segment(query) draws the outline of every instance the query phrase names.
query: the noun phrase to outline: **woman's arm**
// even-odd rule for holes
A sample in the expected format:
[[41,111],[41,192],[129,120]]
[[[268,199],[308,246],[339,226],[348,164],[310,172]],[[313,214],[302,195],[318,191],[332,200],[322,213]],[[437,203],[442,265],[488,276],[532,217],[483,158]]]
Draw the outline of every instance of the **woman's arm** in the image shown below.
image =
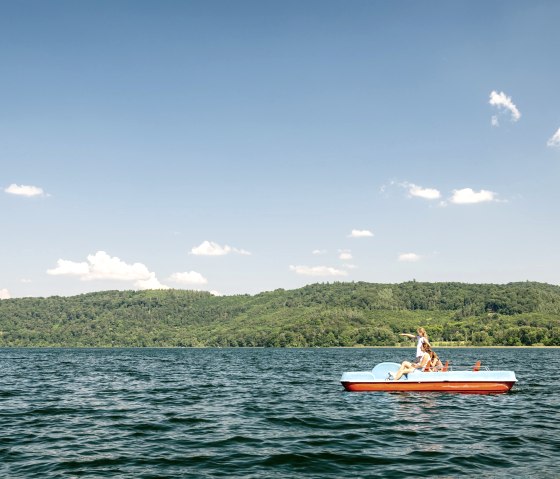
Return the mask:
[[400,336],[403,336],[408,337],[412,339],[415,339],[416,337],[417,336],[407,333],[400,333]]

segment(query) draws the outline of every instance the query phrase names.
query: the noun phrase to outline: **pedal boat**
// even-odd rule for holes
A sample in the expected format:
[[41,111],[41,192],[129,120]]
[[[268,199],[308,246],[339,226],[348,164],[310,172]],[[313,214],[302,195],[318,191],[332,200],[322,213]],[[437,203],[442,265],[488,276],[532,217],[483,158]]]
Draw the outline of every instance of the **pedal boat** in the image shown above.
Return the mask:
[[486,368],[481,369],[479,361],[471,370],[446,370],[438,372],[427,372],[416,370],[396,380],[389,379],[394,376],[401,365],[390,362],[385,362],[377,365],[370,371],[356,372],[344,372],[341,378],[342,385],[348,391],[385,391],[444,392],[484,394],[507,393],[517,381],[514,371],[491,371]]

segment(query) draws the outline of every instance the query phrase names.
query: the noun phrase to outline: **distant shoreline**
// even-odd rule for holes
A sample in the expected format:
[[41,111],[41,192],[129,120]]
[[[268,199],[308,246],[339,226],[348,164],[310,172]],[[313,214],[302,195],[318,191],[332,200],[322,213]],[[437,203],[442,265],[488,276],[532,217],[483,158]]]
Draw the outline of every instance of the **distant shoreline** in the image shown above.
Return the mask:
[[[531,283],[514,283],[506,285],[473,285],[454,283],[419,283],[383,284],[359,282],[353,283],[312,284],[295,290],[277,290],[253,296],[218,297],[207,293],[184,290],[107,291],[66,298],[14,299],[0,301],[0,345],[11,347],[187,347],[361,347],[376,346],[412,348],[415,344],[413,332],[420,326],[426,328],[433,347],[560,346],[560,286]],[[405,333],[413,337],[407,340],[398,334]]]

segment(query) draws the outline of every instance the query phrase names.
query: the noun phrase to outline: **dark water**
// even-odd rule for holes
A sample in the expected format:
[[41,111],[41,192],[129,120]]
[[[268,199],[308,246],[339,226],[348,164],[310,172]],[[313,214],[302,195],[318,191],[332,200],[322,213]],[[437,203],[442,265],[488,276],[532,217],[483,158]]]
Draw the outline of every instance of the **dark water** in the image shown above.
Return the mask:
[[472,363],[478,358],[493,369],[515,369],[519,382],[510,394],[485,396],[436,393],[347,393],[338,383],[344,370],[364,370],[383,360],[398,361],[414,353],[413,349],[212,349],[164,349],[77,350],[0,349],[0,478],[69,478],[78,477],[145,478],[179,477],[184,478],[238,477],[261,478],[409,477],[560,478],[560,409],[558,375],[560,368],[560,349],[471,349],[439,350],[441,358]]

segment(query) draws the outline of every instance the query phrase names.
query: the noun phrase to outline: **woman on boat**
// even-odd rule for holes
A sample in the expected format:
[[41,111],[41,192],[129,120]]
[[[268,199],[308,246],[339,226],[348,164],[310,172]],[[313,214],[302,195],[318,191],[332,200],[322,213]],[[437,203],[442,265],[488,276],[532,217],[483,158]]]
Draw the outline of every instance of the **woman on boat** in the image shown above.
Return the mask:
[[416,336],[412,334],[406,333],[401,333],[400,336],[404,336],[413,339],[417,339],[416,357],[417,358],[413,361],[417,363],[421,360],[424,353],[423,349],[423,345],[426,344],[430,345],[429,342],[427,333],[423,327],[419,327],[417,330],[417,334]]
[[431,348],[427,342],[423,344],[422,354],[418,362],[403,361],[399,369],[394,376],[390,372],[387,379],[391,380],[398,380],[404,375],[408,374],[412,372],[416,369],[423,369],[430,363],[431,357]]
[[444,367],[439,357],[434,351],[430,349],[429,354],[430,354],[429,367],[428,371],[435,372],[440,371],[444,369]]

